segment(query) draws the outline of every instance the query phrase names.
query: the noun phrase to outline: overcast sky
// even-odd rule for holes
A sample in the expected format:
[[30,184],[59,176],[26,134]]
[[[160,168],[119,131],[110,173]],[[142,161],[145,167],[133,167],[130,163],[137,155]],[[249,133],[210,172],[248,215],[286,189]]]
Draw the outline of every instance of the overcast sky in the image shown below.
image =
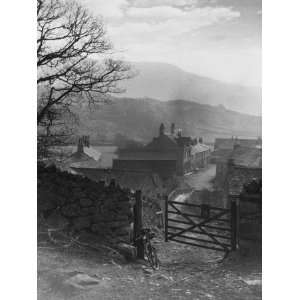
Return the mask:
[[237,83],[245,85],[252,85],[261,86],[261,0],[80,0],[97,15],[102,15],[105,21],[108,34],[116,49],[121,51],[120,56],[126,60],[135,61],[150,61],[171,63],[187,71],[224,81]]

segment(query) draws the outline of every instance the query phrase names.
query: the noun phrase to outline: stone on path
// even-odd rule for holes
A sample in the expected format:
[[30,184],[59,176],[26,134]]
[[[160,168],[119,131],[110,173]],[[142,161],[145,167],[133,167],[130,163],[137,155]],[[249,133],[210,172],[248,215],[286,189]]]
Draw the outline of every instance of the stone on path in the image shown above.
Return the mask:
[[262,280],[260,279],[243,279],[244,282],[248,285],[262,285]]
[[81,289],[86,289],[92,287],[96,285],[98,286],[101,285],[101,287],[105,287],[109,288],[110,286],[106,279],[100,280],[94,277],[89,276],[88,274],[83,273],[79,273],[69,278],[65,281],[65,284],[70,285],[76,288]]

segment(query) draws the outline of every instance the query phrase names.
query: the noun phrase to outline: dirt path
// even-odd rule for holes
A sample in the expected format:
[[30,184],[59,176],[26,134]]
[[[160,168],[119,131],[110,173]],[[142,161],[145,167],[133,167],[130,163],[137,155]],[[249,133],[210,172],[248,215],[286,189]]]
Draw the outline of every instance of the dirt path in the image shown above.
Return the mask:
[[196,173],[190,174],[192,175],[187,175],[183,177],[184,182],[188,184],[190,187],[198,190],[207,189],[211,190],[213,188],[211,183],[216,174],[216,165],[212,164],[209,164],[207,168]]
[[90,251],[77,249],[49,249],[43,248],[38,250],[38,300],[78,299],[93,300],[120,299],[124,300],[145,299],[202,299],[230,300],[235,299],[252,300],[261,299],[261,280],[260,265],[257,260],[232,261],[228,261],[224,263],[217,263],[221,256],[212,251],[179,245],[171,242],[166,243],[161,240],[156,240],[155,244],[158,251],[162,266],[159,271],[153,271],[148,267],[140,263],[122,261],[115,257],[111,253]]

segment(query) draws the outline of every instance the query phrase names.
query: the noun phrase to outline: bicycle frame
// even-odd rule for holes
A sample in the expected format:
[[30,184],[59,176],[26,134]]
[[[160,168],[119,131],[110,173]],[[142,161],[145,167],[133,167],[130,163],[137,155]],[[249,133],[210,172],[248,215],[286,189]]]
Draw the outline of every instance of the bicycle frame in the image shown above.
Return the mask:
[[154,234],[150,229],[146,228],[145,228],[141,230],[141,235],[135,240],[142,240],[144,247],[144,259],[146,255],[148,261],[153,269],[156,270],[159,268],[158,257],[157,259],[156,249],[152,246],[151,241],[152,238],[153,240]]

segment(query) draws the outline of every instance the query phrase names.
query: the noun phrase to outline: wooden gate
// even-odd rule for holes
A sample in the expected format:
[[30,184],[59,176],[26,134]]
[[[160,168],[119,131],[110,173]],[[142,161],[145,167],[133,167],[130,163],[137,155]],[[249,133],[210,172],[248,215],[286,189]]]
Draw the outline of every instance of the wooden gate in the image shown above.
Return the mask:
[[236,250],[238,246],[238,209],[237,202],[232,201],[231,208],[227,209],[227,208],[216,207],[205,204],[193,204],[182,202],[172,201],[166,198],[165,203],[165,241],[173,241],[189,245],[228,253],[229,251]]

